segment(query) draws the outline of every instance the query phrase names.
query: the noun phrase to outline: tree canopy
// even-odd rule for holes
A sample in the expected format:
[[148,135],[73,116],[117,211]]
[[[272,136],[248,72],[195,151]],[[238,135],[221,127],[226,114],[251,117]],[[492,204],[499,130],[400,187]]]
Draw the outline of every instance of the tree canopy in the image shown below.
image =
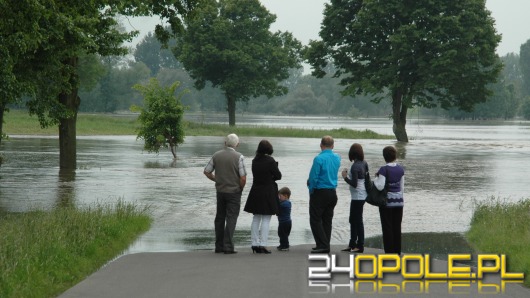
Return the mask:
[[485,7],[485,0],[468,0],[454,1],[432,0],[419,1],[407,0],[390,0],[382,2],[375,0],[332,0],[325,7],[320,34],[322,41],[311,41],[305,55],[313,67],[313,75],[321,76],[325,73],[324,68],[331,60],[338,69],[334,75],[341,78],[341,84],[345,86],[344,94],[358,94],[362,93],[377,95],[373,100],[378,103],[386,93],[391,97],[392,107],[393,129],[398,141],[408,141],[405,126],[408,109],[416,106],[430,108],[439,106],[445,109],[455,107],[469,112],[476,103],[484,102],[491,93],[486,84],[495,82],[502,67],[495,50],[501,38],[494,29],[494,21]]
[[256,0],[209,0],[208,4],[196,9],[193,16],[185,19],[185,31],[178,40],[175,51],[177,58],[195,81],[195,85],[198,89],[202,89],[208,80],[215,87],[220,88],[225,95],[229,114],[229,125],[235,125],[235,113],[236,101],[247,101],[252,97],[263,95],[270,97],[287,93],[287,88],[279,83],[289,77],[289,69],[300,67],[299,51],[302,45],[288,32],[279,32],[273,33],[269,31],[271,25],[277,18]]
[[[157,1],[143,0],[139,1],[125,0],[5,0],[0,3],[2,14],[0,21],[0,50],[5,68],[0,74],[0,81],[2,85],[0,93],[3,97],[0,101],[0,119],[3,114],[6,102],[11,102],[25,94],[31,96],[28,105],[31,113],[37,114],[42,126],[59,124],[60,167],[72,169],[76,168],[75,129],[76,117],[80,102],[78,94],[79,80],[79,57],[88,54],[98,54],[102,56],[127,54],[127,50],[122,43],[132,38],[137,32],[121,32],[115,19],[117,15],[137,16],[155,14],[169,21],[171,30],[177,31],[182,28],[181,16],[186,14],[195,7],[200,0],[161,0]],[[159,25],[154,30],[164,41],[169,35],[168,30]]]
[[525,43],[521,45],[520,50],[520,61],[519,59],[521,74],[522,72],[523,86],[523,96],[528,97],[530,97],[530,39],[525,42]]
[[[144,62],[149,68],[153,76],[157,75],[161,68],[169,68],[176,69],[180,68],[180,63],[176,59],[172,52],[168,49],[150,32],[137,44],[133,54],[136,62]],[[170,39],[167,46],[171,47],[175,47],[175,39]]]

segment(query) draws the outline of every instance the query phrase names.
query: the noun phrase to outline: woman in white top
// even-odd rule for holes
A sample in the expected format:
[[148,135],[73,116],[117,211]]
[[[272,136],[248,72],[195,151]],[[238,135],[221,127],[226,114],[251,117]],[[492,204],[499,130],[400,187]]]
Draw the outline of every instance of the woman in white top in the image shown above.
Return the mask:
[[365,203],[365,199],[367,195],[364,182],[366,172],[368,172],[368,165],[364,159],[364,154],[362,146],[356,142],[350,147],[349,154],[349,160],[353,162],[349,170],[345,168],[342,173],[342,176],[349,185],[351,200],[349,221],[351,230],[351,235],[348,247],[342,251],[361,253],[364,251],[364,235],[363,212],[363,208]]

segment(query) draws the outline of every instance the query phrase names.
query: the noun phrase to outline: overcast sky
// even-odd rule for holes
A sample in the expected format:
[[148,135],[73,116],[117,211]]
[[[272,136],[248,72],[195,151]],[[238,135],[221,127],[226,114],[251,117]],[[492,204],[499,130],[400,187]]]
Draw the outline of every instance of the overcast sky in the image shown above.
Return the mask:
[[[311,39],[319,39],[318,33],[320,29],[324,4],[330,1],[322,0],[261,0],[261,2],[269,11],[277,16],[276,23],[273,24],[272,31],[282,30],[290,32],[305,45]],[[512,52],[519,53],[521,44],[525,43],[530,37],[530,0],[487,0],[486,5],[495,20],[495,25],[498,33],[502,34],[502,40],[497,49],[498,54],[502,56]],[[138,42],[146,33],[153,30],[155,24],[160,22],[157,18],[147,19],[143,18],[129,21],[133,27],[141,31],[140,37],[136,38],[134,43]]]

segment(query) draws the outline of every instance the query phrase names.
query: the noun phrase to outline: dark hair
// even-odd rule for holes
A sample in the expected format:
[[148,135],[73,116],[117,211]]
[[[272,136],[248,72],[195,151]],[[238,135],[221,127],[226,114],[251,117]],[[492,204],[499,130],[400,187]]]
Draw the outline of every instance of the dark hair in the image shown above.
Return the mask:
[[321,140],[321,145],[324,147],[329,148],[333,147],[334,143],[334,141],[332,137],[330,136],[323,136]]
[[265,140],[261,140],[259,144],[256,153],[256,155],[266,155],[264,154],[272,155],[273,153],[273,148],[272,144],[269,141]]
[[385,146],[383,150],[383,156],[386,162],[392,162],[396,160],[397,158],[397,151],[395,147],[391,146]]
[[357,160],[363,161],[364,159],[364,154],[363,149],[361,145],[357,143],[355,143],[351,145],[348,156],[350,161]]
[[289,188],[287,187],[283,187],[277,192],[280,194],[287,196],[289,199],[291,195],[291,192]]

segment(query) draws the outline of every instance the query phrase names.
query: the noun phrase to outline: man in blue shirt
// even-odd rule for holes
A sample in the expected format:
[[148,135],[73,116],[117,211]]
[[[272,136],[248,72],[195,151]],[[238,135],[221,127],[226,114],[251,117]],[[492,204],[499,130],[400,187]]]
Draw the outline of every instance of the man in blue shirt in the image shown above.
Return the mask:
[[337,200],[336,189],[338,181],[338,175],[340,164],[340,156],[333,152],[334,144],[334,139],[330,136],[324,136],[321,140],[320,146],[321,150],[320,154],[314,158],[307,183],[310,195],[309,209],[310,223],[311,230],[317,246],[310,252],[315,253],[330,253],[330,243],[332,227],[332,221]]

